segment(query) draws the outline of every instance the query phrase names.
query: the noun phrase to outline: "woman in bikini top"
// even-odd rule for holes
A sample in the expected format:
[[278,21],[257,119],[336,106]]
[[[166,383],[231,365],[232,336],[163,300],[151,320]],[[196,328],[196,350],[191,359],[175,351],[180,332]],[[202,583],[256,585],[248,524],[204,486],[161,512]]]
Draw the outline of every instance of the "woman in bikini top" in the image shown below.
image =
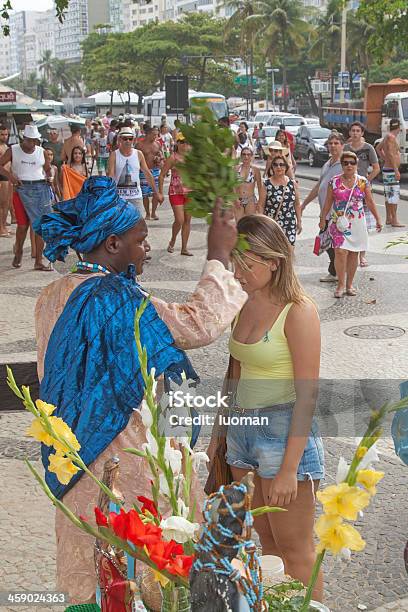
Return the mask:
[[[237,169],[238,175],[241,180],[237,190],[239,199],[236,204],[235,209],[235,214],[237,221],[242,217],[248,215],[258,213],[258,202],[263,200],[261,196],[264,194],[264,187],[262,181],[260,172],[258,168],[252,165],[253,159],[253,152],[251,148],[246,147],[242,149],[241,156],[242,161]],[[255,190],[257,186],[257,197]]]

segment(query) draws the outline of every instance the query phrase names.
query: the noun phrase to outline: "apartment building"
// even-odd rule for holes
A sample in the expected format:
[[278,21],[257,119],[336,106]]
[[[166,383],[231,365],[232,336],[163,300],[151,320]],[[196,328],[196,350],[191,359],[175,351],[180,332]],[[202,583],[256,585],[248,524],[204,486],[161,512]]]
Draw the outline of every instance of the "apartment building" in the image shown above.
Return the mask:
[[11,69],[11,53],[10,36],[4,36],[1,32],[0,37],[0,77],[8,76],[12,74]]
[[54,17],[55,23],[55,54],[57,58],[70,62],[76,62],[80,61],[82,55],[81,48],[81,43],[94,29],[96,25],[105,24],[109,23],[110,17],[109,4],[109,0],[70,0],[62,25]]
[[9,62],[10,73],[15,73],[20,72],[25,79],[29,74],[34,73],[40,76],[39,64],[46,50],[50,50],[53,56],[55,53],[55,41],[54,36],[55,14],[53,10],[47,11],[21,11],[10,15]]

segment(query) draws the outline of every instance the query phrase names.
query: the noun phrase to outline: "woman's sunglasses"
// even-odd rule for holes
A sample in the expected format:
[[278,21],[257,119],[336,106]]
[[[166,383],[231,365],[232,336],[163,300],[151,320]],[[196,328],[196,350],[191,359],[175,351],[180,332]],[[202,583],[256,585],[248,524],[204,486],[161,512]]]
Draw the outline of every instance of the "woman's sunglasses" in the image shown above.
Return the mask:
[[285,168],[286,167],[284,163],[273,163],[272,166],[275,167],[281,167]]
[[354,166],[358,163],[354,160],[350,160],[348,161],[343,161],[342,164],[344,166]]

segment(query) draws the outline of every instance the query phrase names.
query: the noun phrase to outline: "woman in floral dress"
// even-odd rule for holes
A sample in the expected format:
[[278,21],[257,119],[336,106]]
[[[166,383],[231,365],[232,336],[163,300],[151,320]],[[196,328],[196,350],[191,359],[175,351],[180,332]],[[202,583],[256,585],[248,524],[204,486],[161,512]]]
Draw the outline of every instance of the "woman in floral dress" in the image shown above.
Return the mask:
[[324,230],[327,216],[332,209],[332,217],[329,223],[329,229],[335,253],[335,265],[338,281],[334,297],[341,298],[346,294],[355,297],[356,293],[353,283],[358,263],[359,252],[368,250],[368,234],[364,208],[364,201],[375,218],[377,231],[381,231],[382,227],[381,222],[372,194],[370,185],[367,179],[357,174],[357,156],[352,152],[344,152],[340,159],[342,166],[343,173],[333,178],[329,184],[325,206],[321,213],[319,227]]

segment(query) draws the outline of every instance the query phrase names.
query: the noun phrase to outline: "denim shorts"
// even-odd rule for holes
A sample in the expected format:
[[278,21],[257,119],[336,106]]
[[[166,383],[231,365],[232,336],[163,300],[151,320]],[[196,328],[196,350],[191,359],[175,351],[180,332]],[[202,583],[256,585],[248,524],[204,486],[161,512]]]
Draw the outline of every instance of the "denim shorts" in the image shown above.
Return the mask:
[[24,208],[31,223],[39,219],[46,214],[52,213],[51,198],[49,184],[45,181],[36,183],[19,185],[17,188],[17,192],[23,204]]
[[[270,479],[274,478],[280,469],[286,448],[293,410],[293,403],[259,409],[242,411],[231,409],[228,415],[234,419],[228,424],[227,439],[227,453],[226,460],[229,465],[237,468],[254,470],[261,478]],[[302,457],[298,467],[297,476],[298,481],[313,480],[320,480],[324,478],[324,452],[322,440],[318,433],[317,424],[313,421],[309,437]],[[265,417],[263,425],[243,422],[242,417]],[[237,416],[239,423],[235,424]]]

